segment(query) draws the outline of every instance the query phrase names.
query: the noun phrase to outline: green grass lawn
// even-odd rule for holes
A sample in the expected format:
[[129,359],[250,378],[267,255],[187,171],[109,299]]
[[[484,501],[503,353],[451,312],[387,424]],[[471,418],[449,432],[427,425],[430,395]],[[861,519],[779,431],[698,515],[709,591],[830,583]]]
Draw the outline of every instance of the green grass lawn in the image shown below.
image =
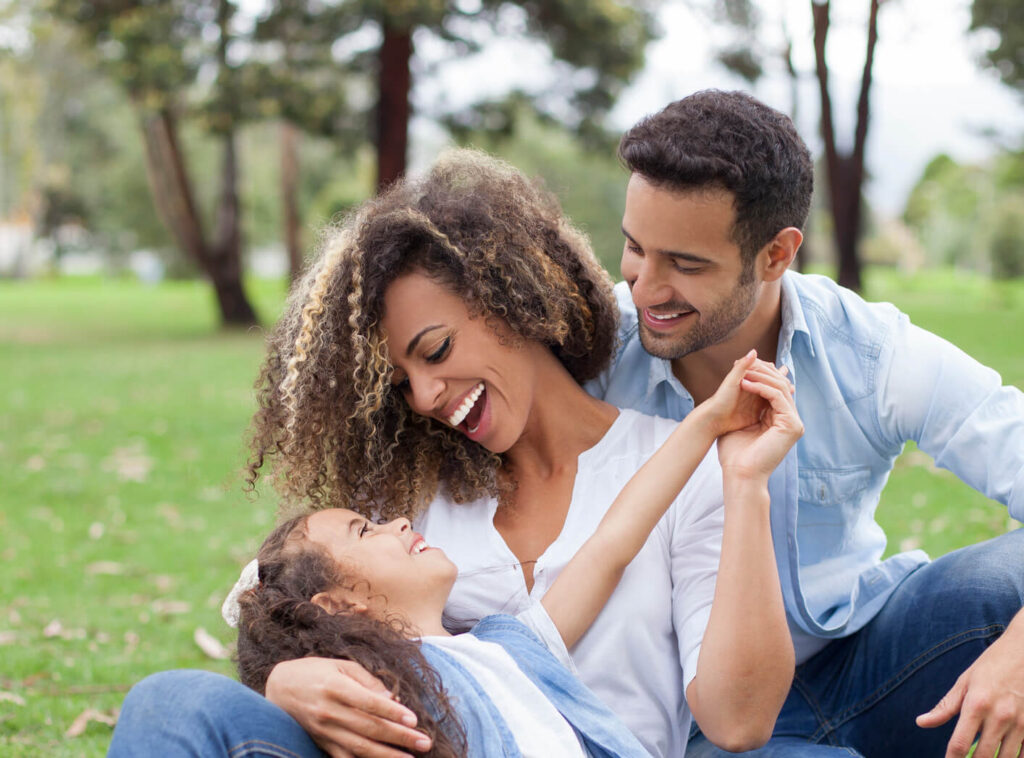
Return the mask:
[[[262,331],[219,333],[208,288],[192,281],[148,287],[125,281],[64,280],[0,283],[0,658],[0,752],[4,755],[103,755],[110,736],[109,725],[91,721],[79,737],[64,737],[71,723],[87,708],[110,714],[132,683],[150,672],[175,667],[202,667],[230,674],[231,663],[208,658],[192,640],[198,627],[229,644],[232,635],[219,618],[219,603],[273,521],[275,506],[269,492],[253,500],[242,494],[239,472],[246,459],[244,433],[253,405],[251,385],[264,349]],[[1024,387],[1024,283],[997,287],[984,280],[941,272],[908,280],[890,272],[873,272],[868,281],[868,297],[895,301],[921,325],[943,335],[1003,373],[1005,380]],[[920,546],[935,555],[1010,529],[1005,511],[933,467],[926,455],[911,449],[899,460],[880,509],[880,519],[890,534],[890,551]],[[277,316],[284,294],[280,284],[260,282],[252,290],[266,324]]]

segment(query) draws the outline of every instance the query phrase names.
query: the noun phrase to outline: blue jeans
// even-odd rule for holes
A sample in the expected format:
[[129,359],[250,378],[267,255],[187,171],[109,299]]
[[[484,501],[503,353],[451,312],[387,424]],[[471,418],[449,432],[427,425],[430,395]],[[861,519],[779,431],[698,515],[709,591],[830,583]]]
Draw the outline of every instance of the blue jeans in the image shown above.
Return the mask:
[[197,758],[201,756],[266,756],[274,758],[326,758],[305,731],[285,712],[257,693],[230,678],[204,671],[179,670],[158,673],[139,682],[126,696],[108,752],[108,758],[159,756],[166,758]]
[[[835,641],[797,668],[794,682],[775,727],[774,736],[765,748],[740,754],[757,758],[781,756],[861,756],[883,758],[894,756],[943,756],[957,719],[927,731],[916,726],[915,716],[930,710],[953,685],[957,679],[1002,632],[1024,603],[1024,528],[988,541],[958,550],[918,569],[900,585],[874,619],[857,633]],[[736,755],[718,749],[699,734],[691,738],[686,758],[716,758]]]

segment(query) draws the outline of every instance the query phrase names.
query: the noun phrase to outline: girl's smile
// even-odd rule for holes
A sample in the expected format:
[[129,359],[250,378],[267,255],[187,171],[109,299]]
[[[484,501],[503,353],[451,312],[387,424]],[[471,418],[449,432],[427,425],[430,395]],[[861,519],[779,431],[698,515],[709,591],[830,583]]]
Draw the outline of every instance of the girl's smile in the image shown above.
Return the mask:
[[340,606],[361,607],[380,617],[397,611],[418,629],[431,628],[438,620],[458,571],[442,550],[430,546],[421,535],[413,531],[407,518],[399,518],[384,524],[374,524],[356,512],[345,509],[328,509],[315,512],[307,520],[306,539],[323,547],[351,580],[327,593]]

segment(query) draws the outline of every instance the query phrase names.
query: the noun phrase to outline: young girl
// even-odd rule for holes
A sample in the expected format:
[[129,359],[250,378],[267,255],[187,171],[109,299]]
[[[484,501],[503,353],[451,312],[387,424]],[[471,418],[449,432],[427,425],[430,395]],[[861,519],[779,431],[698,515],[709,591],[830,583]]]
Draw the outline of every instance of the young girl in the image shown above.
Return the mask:
[[[750,353],[737,363],[714,396],[687,417],[620,493],[596,529],[539,602],[515,617],[496,615],[485,618],[468,634],[451,636],[442,625],[442,612],[458,571],[441,550],[429,546],[404,517],[379,526],[346,509],[323,510],[287,521],[274,530],[259,550],[257,581],[236,595],[240,612],[238,660],[241,682],[262,693],[271,668],[282,661],[311,656],[352,659],[379,678],[413,712],[433,743],[430,755],[591,755],[628,756],[648,754],[623,725],[572,674],[568,652],[598,614],[621,575],[718,436],[727,492],[745,495],[745,518],[726,519],[720,572],[774,572],[768,517],[767,478],[802,432],[785,375]],[[777,579],[773,584],[780,628],[760,630],[778,642],[769,669],[778,673],[749,697],[762,700],[768,734],[792,677],[793,652],[786,631]],[[740,661],[749,655],[747,648],[728,651]],[[713,648],[717,641],[706,638],[704,647]],[[765,660],[749,660],[751,666],[766,665]]]

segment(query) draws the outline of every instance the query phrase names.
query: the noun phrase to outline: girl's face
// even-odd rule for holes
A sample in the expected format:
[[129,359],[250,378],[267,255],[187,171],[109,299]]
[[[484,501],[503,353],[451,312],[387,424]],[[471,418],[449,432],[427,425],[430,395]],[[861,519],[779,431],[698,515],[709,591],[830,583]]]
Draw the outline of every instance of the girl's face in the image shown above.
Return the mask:
[[415,623],[418,613],[424,609],[442,609],[456,576],[456,568],[441,549],[428,546],[422,536],[412,530],[408,518],[399,518],[385,524],[374,524],[355,512],[347,509],[328,509],[313,513],[306,522],[306,538],[324,547],[334,559],[356,578],[351,588],[341,588],[349,602],[356,601],[371,607],[384,599],[389,609],[402,611]]
[[513,345],[513,333],[496,319],[472,318],[461,298],[420,271],[413,271],[396,279],[384,295],[385,314],[382,323],[394,372],[392,382],[416,413],[433,418],[456,429],[493,452],[506,452],[523,434],[534,400],[537,353],[548,349],[538,343],[526,342]]

